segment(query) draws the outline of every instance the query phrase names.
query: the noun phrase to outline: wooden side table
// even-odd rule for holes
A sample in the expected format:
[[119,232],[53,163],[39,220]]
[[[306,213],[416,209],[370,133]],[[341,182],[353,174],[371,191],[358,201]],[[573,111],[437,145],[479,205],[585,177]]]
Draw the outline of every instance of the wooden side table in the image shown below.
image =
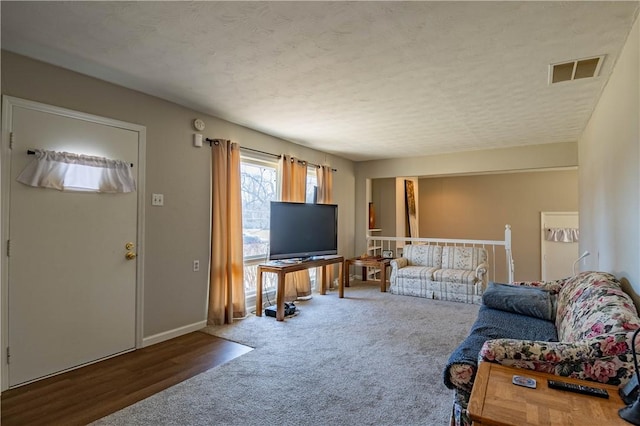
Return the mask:
[[362,266],[362,281],[367,281],[367,268],[371,267],[380,269],[381,278],[380,281],[380,288],[381,292],[386,292],[386,282],[387,284],[386,272],[387,268],[390,264],[391,259],[378,257],[369,257],[365,258],[357,257],[358,258],[345,259],[343,268],[343,272],[344,283],[341,282],[339,288],[339,298],[344,298],[344,287],[349,287],[349,265]]
[[[626,405],[621,399],[616,386],[558,376],[525,369],[513,368],[487,362],[480,362],[468,406],[469,415],[475,425],[525,426],[530,425],[630,425],[618,416],[618,410]],[[609,395],[608,399],[548,388],[547,379],[579,384],[608,390]],[[515,375],[536,379],[537,385],[535,389],[514,385],[511,378]]]

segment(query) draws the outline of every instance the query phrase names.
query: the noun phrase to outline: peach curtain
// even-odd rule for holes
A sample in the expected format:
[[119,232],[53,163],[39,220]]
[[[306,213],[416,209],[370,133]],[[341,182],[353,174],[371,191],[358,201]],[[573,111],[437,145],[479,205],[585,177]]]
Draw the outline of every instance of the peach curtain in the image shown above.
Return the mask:
[[[333,204],[333,169],[329,166],[318,166],[316,171],[317,177],[317,204]],[[326,270],[328,277],[334,277],[334,265],[329,265]],[[321,275],[318,270],[316,273],[316,277],[320,277]],[[330,278],[329,287],[332,287],[332,281]]]
[[218,141],[212,144],[212,163],[211,180],[212,194],[211,253],[208,316],[207,321],[209,325],[218,325],[233,322],[233,318],[240,318],[246,315],[243,269],[241,180],[240,175],[240,149],[239,145],[230,141]]
[[[281,200],[292,202],[305,202],[306,194],[306,189],[307,167],[306,163],[284,154],[280,159],[279,163],[281,172]],[[284,301],[293,301],[299,298],[311,296],[311,288],[309,274],[308,270],[286,274],[285,283]]]
[[329,166],[319,166],[317,170],[317,181],[318,185],[317,196],[317,204],[333,204],[333,169]]

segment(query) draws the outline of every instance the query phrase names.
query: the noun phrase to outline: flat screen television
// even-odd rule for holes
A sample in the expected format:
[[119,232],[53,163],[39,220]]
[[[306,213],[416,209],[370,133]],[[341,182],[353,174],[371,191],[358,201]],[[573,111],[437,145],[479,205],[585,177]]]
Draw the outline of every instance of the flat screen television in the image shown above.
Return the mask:
[[270,236],[269,259],[273,260],[299,258],[311,258],[319,256],[337,254],[337,205],[323,204],[315,204],[272,201],[270,209]]

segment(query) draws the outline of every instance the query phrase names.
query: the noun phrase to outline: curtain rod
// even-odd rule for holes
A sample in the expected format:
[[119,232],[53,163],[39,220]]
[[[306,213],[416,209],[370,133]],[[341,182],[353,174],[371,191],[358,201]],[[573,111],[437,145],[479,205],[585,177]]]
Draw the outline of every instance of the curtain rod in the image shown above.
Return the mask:
[[[240,149],[243,150],[250,151],[270,156],[277,158],[281,158],[283,156],[281,155],[275,154],[255,149],[241,146]],[[225,139],[217,139],[205,138],[205,141],[209,143],[211,147],[212,144],[218,144],[222,141],[225,141]],[[322,166],[309,162],[304,162],[310,165],[319,168]],[[331,170],[334,172],[337,172],[337,169],[332,168]]]
[[[27,155],[35,155],[37,151],[29,149],[27,151]],[[132,167],[135,165],[133,163],[129,163],[131,168]]]

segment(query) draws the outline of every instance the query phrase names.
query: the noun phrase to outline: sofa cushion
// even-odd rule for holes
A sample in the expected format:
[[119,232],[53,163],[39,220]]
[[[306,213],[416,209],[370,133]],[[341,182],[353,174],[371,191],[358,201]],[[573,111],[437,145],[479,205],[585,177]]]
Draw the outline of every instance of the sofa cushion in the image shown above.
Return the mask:
[[438,269],[433,273],[433,277],[435,281],[442,282],[457,283],[470,284],[474,284],[477,280],[475,270],[463,269]]
[[442,254],[443,247],[436,245],[407,245],[403,247],[403,257],[408,259],[409,265],[430,266],[428,267],[441,268]]
[[621,288],[620,284],[613,275],[601,272],[584,272],[566,281],[558,296],[556,324],[561,341],[573,342],[594,337],[600,335],[634,330],[640,326],[637,312],[632,300]]
[[534,287],[518,286],[496,283],[490,282],[482,297],[483,304],[491,308],[525,315],[551,321],[555,320],[556,312],[556,296],[547,291]]
[[433,281],[433,275],[435,270],[438,270],[434,267],[422,266],[407,266],[399,269],[398,268],[397,275],[398,278],[413,278]]
[[468,247],[446,246],[442,248],[442,269],[458,269],[475,270],[478,265],[487,261],[488,256],[486,249],[479,247]]

